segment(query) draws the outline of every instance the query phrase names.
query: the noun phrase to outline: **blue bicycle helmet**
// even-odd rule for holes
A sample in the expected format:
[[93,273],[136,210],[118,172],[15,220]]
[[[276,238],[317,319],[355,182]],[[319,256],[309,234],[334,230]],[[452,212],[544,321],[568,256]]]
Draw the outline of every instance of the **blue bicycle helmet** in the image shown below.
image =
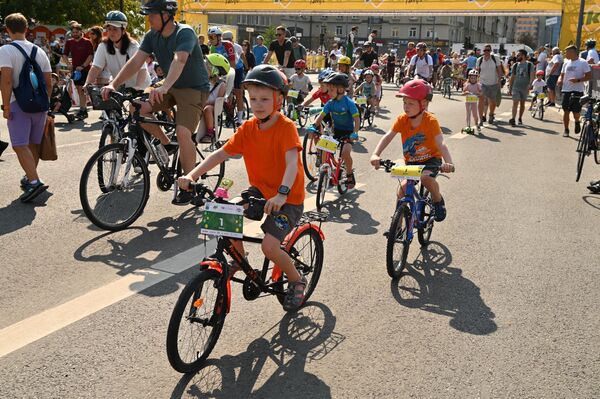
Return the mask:
[[126,28],[128,23],[128,21],[126,15],[120,11],[111,11],[106,14],[105,19],[105,26],[108,25],[114,26],[120,28]]
[[318,81],[320,81],[320,82],[326,79],[333,71],[331,68],[326,68],[319,73],[318,77]]

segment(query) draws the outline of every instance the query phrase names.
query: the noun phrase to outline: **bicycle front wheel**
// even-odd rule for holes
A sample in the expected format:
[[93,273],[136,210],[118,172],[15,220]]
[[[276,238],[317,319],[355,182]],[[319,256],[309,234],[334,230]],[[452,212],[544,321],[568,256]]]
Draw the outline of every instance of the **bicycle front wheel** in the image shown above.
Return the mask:
[[424,201],[422,204],[423,207],[420,212],[418,220],[419,226],[417,230],[419,243],[423,246],[428,246],[434,225],[434,214],[433,201],[430,194],[428,190],[421,186],[420,190],[421,192],[420,194]]
[[93,224],[104,230],[116,231],[124,229],[133,223],[142,213],[149,197],[150,181],[148,168],[141,156],[137,152],[133,155],[132,162],[128,164],[127,145],[117,143],[102,147],[89,159],[83,170],[80,180],[80,200],[85,214]]
[[201,367],[216,345],[224,324],[229,299],[220,273],[215,270],[204,270],[184,287],[176,303],[171,315],[167,331],[166,344],[167,356],[170,364],[177,371],[183,373],[193,372]]
[[369,127],[373,126],[374,120],[374,113],[372,109],[373,108],[369,108],[369,109],[367,112],[367,120]]
[[586,121],[584,125],[580,135],[577,149],[578,155],[576,179],[577,183],[580,179],[583,168],[584,161],[589,152],[590,137],[592,137],[594,133],[593,130],[593,126]]
[[317,180],[318,176],[318,172],[317,161],[319,155],[318,151],[315,146],[313,138],[313,134],[306,132],[303,140],[302,157],[303,165],[305,173],[308,179],[313,182]]
[[347,182],[347,176],[346,167],[344,162],[340,157],[340,164],[338,170],[338,174],[337,178],[338,182],[337,185],[338,193],[342,195],[346,193],[348,191]]
[[406,265],[407,256],[409,251],[410,242],[408,240],[408,227],[410,223],[411,212],[407,204],[403,202],[396,210],[393,216],[389,231],[388,231],[386,255],[386,263],[388,275],[393,278],[399,278]]
[[325,196],[330,184],[330,180],[329,175],[327,171],[322,171],[319,176],[319,180],[318,185],[316,197],[316,203],[317,211],[321,211],[322,208],[325,201]]

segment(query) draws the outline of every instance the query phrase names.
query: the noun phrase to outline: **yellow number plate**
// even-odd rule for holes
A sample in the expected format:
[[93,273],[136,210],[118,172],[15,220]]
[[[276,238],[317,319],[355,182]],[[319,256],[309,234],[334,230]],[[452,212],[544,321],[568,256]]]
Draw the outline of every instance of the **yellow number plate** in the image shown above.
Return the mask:
[[546,94],[544,93],[538,93],[537,97],[538,99],[542,99],[546,98]]
[[289,90],[288,93],[288,97],[294,98],[298,98],[299,94],[299,91],[293,90]]
[[391,176],[397,179],[420,180],[421,176],[424,166],[422,165],[403,165],[401,166],[396,166],[391,169]]
[[467,95],[466,98],[466,102],[471,103],[479,102],[478,101],[478,96],[474,95]]
[[363,96],[361,96],[356,98],[356,104],[366,104],[367,102],[367,98]]
[[339,142],[333,138],[329,136],[324,136],[319,139],[319,140],[316,146],[317,149],[331,153],[335,153],[338,147]]

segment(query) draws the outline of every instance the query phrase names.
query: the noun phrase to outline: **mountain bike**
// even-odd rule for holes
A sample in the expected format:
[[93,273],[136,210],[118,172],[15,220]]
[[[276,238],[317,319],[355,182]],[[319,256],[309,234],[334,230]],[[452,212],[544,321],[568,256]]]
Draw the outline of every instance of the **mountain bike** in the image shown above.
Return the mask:
[[[347,182],[347,174],[345,164],[341,156],[343,145],[347,143],[352,142],[352,138],[344,138],[338,141],[328,134],[322,134],[315,147],[321,152],[321,160],[319,168],[319,176],[316,197],[316,207],[319,212],[325,203],[325,196],[330,186],[336,186],[340,195],[344,194],[348,191]],[[340,154],[336,159],[336,153],[339,149]]]
[[304,127],[309,119],[309,108],[305,108],[301,106],[306,93],[295,90],[289,89],[287,95],[286,104],[284,110],[284,114],[289,118],[295,121],[297,121],[300,127]]
[[543,121],[545,111],[544,100],[547,96],[546,97],[546,93],[538,93],[533,95],[537,96],[536,97],[531,109],[531,114],[533,118],[538,118]]
[[578,155],[576,181],[578,182],[581,176],[582,171],[585,158],[593,153],[596,164],[600,164],[600,135],[599,131],[600,127],[600,100],[595,99],[588,96],[585,96],[580,99],[582,106],[588,105],[587,109],[584,115],[584,120],[577,148]]
[[[83,169],[79,186],[80,201],[85,214],[92,223],[102,229],[112,231],[122,230],[136,221],[143,212],[149,197],[150,183],[149,161],[153,160],[159,168],[156,183],[160,191],[167,191],[173,188],[173,198],[177,195],[178,188],[175,182],[182,173],[182,169],[179,157],[179,150],[164,159],[158,154],[157,141],[141,128],[142,123],[154,124],[174,129],[176,125],[172,122],[157,120],[140,116],[141,104],[132,101],[139,98],[138,93],[125,94],[117,92],[111,92],[109,101],[115,101],[122,106],[123,102],[129,101],[136,111],[127,118],[128,130],[118,142],[106,145],[98,149],[90,158]],[[218,187],[225,173],[225,167],[223,162],[219,167],[204,176],[214,190]],[[205,157],[196,146],[196,152],[202,161]],[[146,152],[141,152],[142,147]]]
[[407,166],[403,165],[395,166],[395,163],[389,160],[381,160],[380,164],[387,173],[400,180],[407,180],[404,197],[397,200],[395,209],[387,236],[386,257],[386,264],[388,275],[393,278],[398,278],[405,267],[410,245],[414,237],[415,229],[420,245],[425,246],[429,244],[434,224],[434,210],[432,196],[424,186],[417,187],[419,183],[424,166],[418,165]]
[[[166,340],[166,349],[169,362],[176,371],[183,373],[193,372],[201,367],[216,345],[232,303],[231,282],[242,284],[243,297],[249,301],[268,295],[275,295],[281,304],[285,297],[284,285],[288,281],[281,269],[265,258],[261,270],[256,269],[232,246],[232,239],[227,236],[218,236],[216,252],[202,261],[199,266],[200,273],[188,282],[181,292],[170,317]],[[280,245],[290,256],[299,273],[307,279],[304,303],[309,299],[317,285],[322,270],[324,254],[323,244],[324,236],[320,224],[327,219],[326,214],[315,212],[306,212]],[[243,213],[249,217],[257,213],[261,218],[266,199],[253,197],[246,192],[237,204],[249,206]],[[217,196],[206,186],[202,183],[193,185],[197,201],[214,201],[218,204],[233,204]],[[232,258],[246,275],[244,279],[234,277],[231,272],[231,264],[226,259],[225,254]],[[241,241],[260,244],[262,239],[242,235]]]

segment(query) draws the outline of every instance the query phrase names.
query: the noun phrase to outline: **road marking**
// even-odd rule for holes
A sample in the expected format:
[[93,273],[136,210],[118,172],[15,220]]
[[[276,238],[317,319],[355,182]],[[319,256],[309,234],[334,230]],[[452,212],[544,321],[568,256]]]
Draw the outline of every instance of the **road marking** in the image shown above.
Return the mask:
[[[139,269],[115,281],[86,293],[65,303],[27,318],[0,330],[0,358],[26,346],[90,315],[110,306],[197,265],[204,255],[211,253],[216,247],[216,239],[206,241],[206,247],[201,243],[197,246],[147,268]],[[254,221],[244,225],[244,234],[255,237],[261,235],[261,227],[262,221]],[[305,200],[305,211],[314,210],[316,206],[316,195]],[[342,196],[337,193],[328,192],[325,197],[328,201]],[[355,190],[366,185],[357,184]]]

